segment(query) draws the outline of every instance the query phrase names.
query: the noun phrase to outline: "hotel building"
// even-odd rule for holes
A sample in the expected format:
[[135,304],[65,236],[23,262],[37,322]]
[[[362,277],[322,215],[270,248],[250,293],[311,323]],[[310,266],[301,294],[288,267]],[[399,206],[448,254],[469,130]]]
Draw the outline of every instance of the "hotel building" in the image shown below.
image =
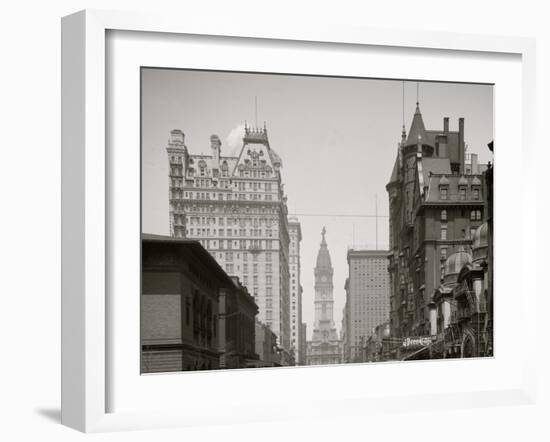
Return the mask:
[[167,149],[169,164],[169,212],[170,232],[173,237],[197,239],[204,246],[229,275],[236,276],[253,296],[259,308],[258,319],[271,328],[278,338],[278,345],[287,352],[291,351],[290,317],[289,236],[287,202],[281,177],[282,160],[269,144],[267,128],[259,129],[245,128],[242,147],[238,156],[222,156],[221,141],[217,135],[210,136],[210,154],[191,154],[185,143],[185,135],[180,129],[171,131]]

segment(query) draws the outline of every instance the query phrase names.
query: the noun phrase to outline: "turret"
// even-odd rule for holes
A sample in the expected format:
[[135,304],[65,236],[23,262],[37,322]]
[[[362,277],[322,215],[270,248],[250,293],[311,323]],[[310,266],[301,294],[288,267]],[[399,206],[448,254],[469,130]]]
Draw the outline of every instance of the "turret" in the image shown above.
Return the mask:
[[422,148],[422,152],[424,156],[433,156],[434,147],[427,135],[421,112],[417,101],[415,112],[407,138],[405,142],[404,155],[406,157],[411,154],[415,154],[417,151],[418,140],[421,140]]
[[187,150],[185,143],[185,134],[179,129],[175,129],[170,132],[167,149],[168,156],[170,167],[175,167],[178,169],[172,174],[184,175],[186,170],[187,164],[188,155]]
[[213,167],[219,167],[219,162],[221,150],[221,142],[219,137],[215,134],[214,134],[210,136],[211,155],[214,163]]

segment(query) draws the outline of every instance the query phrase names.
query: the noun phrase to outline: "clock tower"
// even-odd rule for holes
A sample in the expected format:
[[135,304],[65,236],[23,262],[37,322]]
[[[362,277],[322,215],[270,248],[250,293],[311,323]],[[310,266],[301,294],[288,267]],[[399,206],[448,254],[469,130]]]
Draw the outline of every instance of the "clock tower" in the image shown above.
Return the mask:
[[325,236],[327,231],[323,226],[322,235],[322,239],[317,257],[316,266],[314,270],[315,280],[315,296],[314,303],[315,311],[314,316],[313,339],[308,344],[308,364],[312,365],[341,363],[341,345],[333,318],[334,301],[333,298],[333,269],[329,252]]

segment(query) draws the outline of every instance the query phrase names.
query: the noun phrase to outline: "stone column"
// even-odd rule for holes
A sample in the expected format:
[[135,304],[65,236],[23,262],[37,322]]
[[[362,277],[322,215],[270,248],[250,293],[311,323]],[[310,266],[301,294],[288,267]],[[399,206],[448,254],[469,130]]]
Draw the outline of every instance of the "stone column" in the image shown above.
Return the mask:
[[451,318],[451,309],[450,300],[448,296],[445,296],[443,300],[442,306],[443,320],[443,330],[444,330],[449,326]]
[[473,280],[473,288],[475,296],[476,302],[476,312],[480,311],[481,298],[483,289],[483,281],[481,278],[477,278]]
[[437,306],[433,302],[429,304],[429,314],[430,328],[430,332],[431,336],[436,336],[437,334]]

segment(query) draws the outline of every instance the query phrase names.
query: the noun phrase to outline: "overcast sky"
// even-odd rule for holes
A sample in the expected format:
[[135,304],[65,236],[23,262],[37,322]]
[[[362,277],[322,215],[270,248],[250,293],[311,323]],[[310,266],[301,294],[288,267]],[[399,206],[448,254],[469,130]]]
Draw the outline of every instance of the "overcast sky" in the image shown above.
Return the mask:
[[[142,73],[143,233],[169,234],[168,207],[168,164],[166,146],[170,131],[177,128],[184,132],[189,153],[209,153],[209,136],[216,133],[222,141],[222,155],[238,154],[242,145],[242,135],[245,119],[253,126],[255,122],[255,96],[258,102],[258,125],[267,124],[270,146],[281,156],[283,163],[282,175],[290,214],[298,214],[302,227],[303,238],[301,251],[303,298],[303,319],[308,325],[308,339],[312,334],[313,316],[314,282],[313,271],[324,225],[328,231],[326,237],[334,268],[335,321],[339,331],[345,298],[344,283],[348,273],[346,255],[350,245],[376,247],[376,219],[356,215],[374,215],[376,195],[378,202],[378,249],[388,248],[388,201],[385,187],[390,177],[401,134],[403,81],[294,76],[174,70],[144,69]],[[457,130],[459,117],[465,117],[465,139],[470,152],[479,154],[481,163],[491,159],[486,144],[493,139],[493,87],[485,85],[434,83],[419,84],[420,107],[427,130],[443,129],[443,116],[450,116],[450,130]],[[405,126],[408,131],[415,109],[417,82],[405,82]]]

